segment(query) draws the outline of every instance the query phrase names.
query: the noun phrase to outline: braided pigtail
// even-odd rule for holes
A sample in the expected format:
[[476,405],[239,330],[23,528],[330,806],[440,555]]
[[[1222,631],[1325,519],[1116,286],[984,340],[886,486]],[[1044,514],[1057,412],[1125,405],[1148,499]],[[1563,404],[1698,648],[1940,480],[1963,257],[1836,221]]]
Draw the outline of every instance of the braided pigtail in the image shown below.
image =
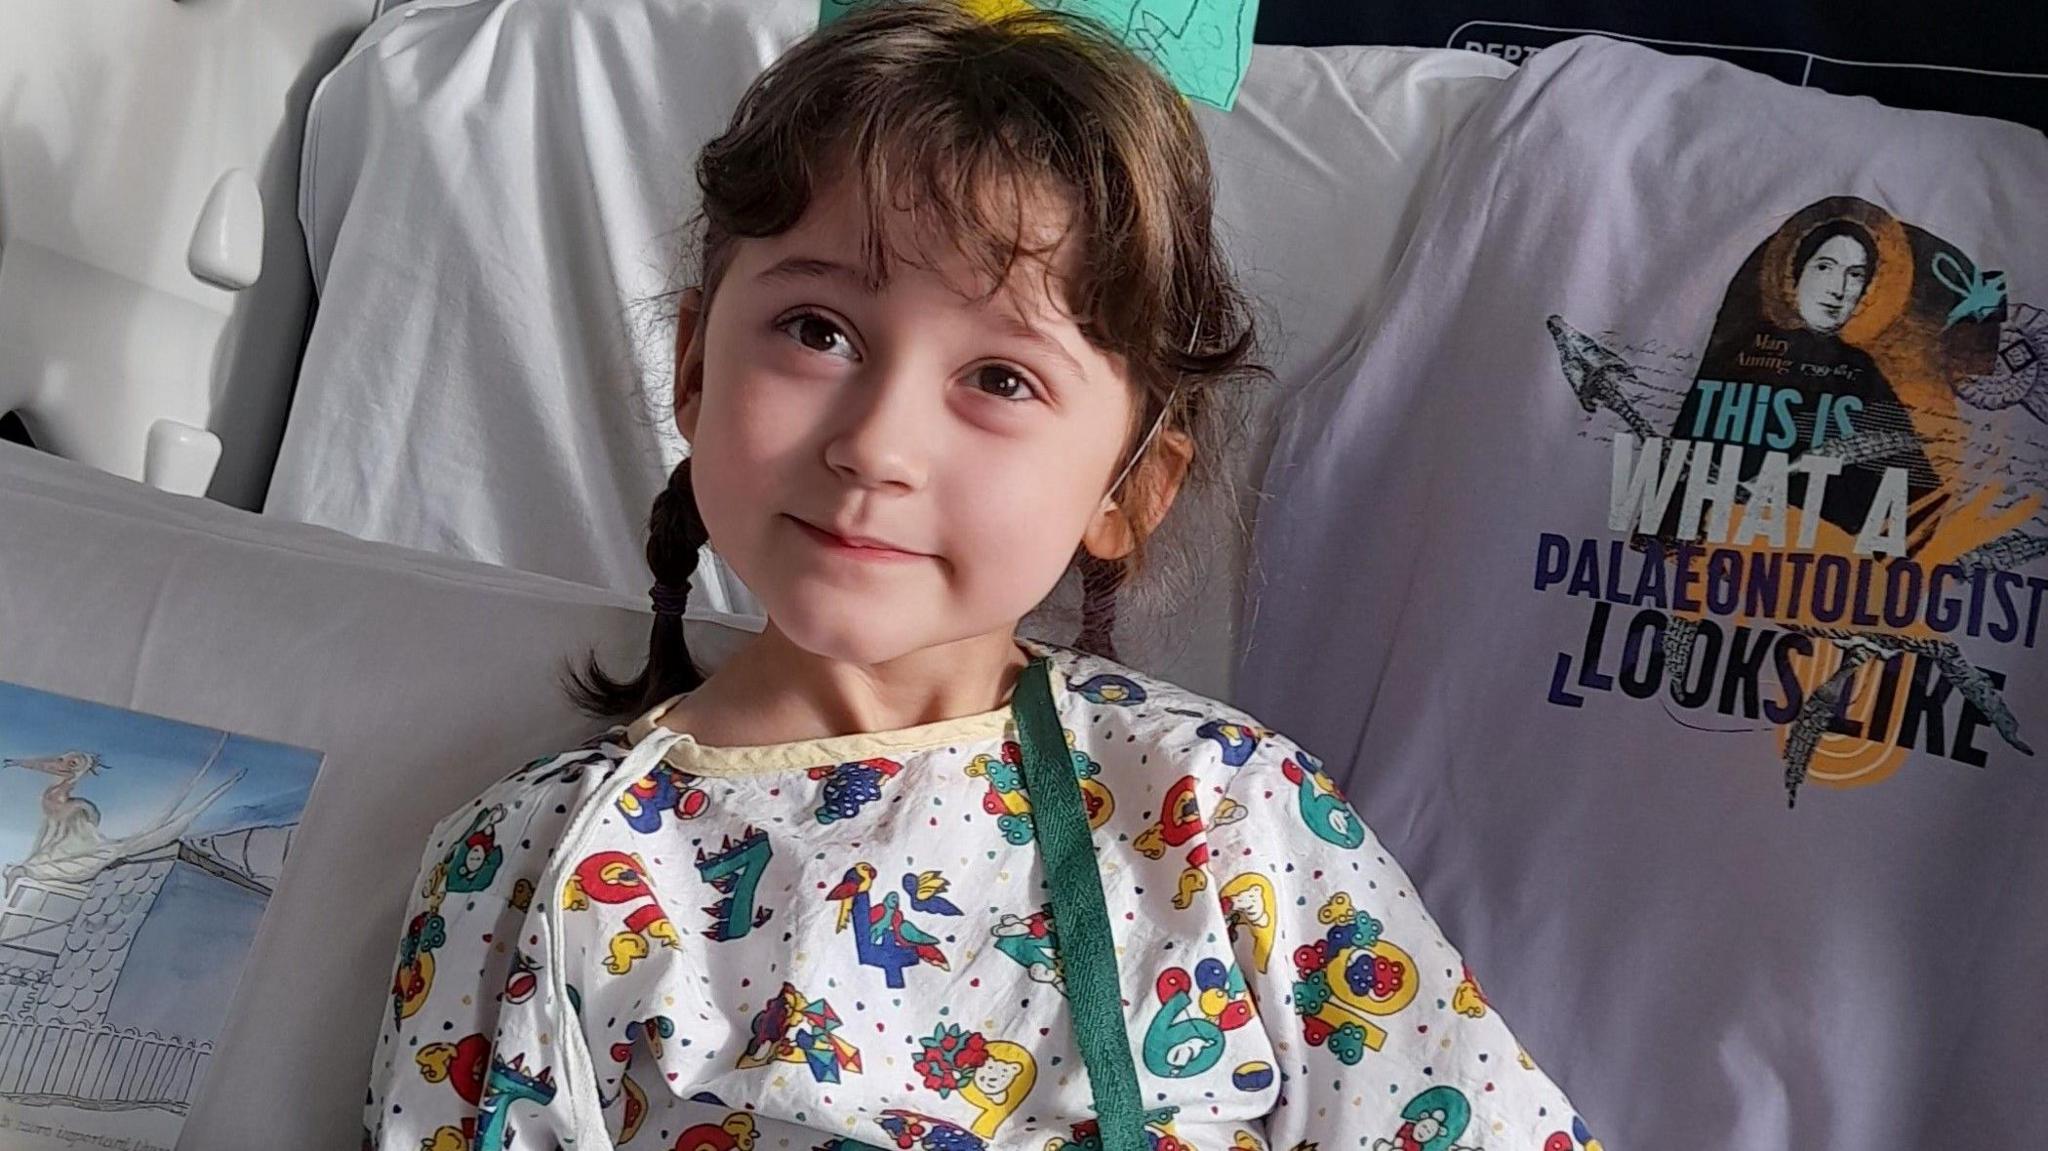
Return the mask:
[[654,613],[647,664],[638,676],[625,680],[612,680],[592,655],[580,672],[571,672],[570,694],[580,708],[593,715],[608,718],[640,713],[678,694],[691,692],[704,681],[688,651],[683,619],[690,581],[709,535],[697,507],[691,479],[691,459],[685,458],[675,468],[664,491],[654,500],[645,555],[656,580],[650,591]]

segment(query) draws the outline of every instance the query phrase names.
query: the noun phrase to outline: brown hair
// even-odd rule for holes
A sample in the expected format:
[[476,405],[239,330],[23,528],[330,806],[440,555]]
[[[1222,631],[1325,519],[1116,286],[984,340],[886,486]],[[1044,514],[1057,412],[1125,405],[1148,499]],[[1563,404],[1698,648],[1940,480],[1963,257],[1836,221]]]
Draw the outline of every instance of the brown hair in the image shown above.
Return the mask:
[[[1139,395],[1119,467],[1170,401],[1163,428],[1188,435],[1197,449],[1184,487],[1202,489],[1223,475],[1224,440],[1242,428],[1229,420],[1222,386],[1270,375],[1252,360],[1257,341],[1250,303],[1236,285],[1213,233],[1213,181],[1205,141],[1186,102],[1163,76],[1104,29],[1082,17],[1030,8],[987,19],[962,12],[957,0],[899,0],[874,3],[801,40],[750,85],[725,132],[706,145],[695,166],[704,204],[692,227],[706,311],[740,239],[775,236],[795,226],[820,188],[839,178],[852,179],[869,216],[863,251],[870,281],[885,284],[892,262],[918,263],[919,253],[889,250],[888,213],[909,212],[914,236],[945,238],[985,278],[987,297],[1002,291],[1018,258],[1045,256],[1051,247],[1027,248],[1020,217],[1034,192],[1061,197],[1080,250],[1077,271],[1057,285],[1087,340],[1105,352],[1124,356]],[[703,682],[684,644],[682,616],[671,609],[655,615],[648,666],[632,680],[613,681],[590,659],[570,691],[585,710],[606,718],[641,711]],[[707,535],[696,509],[685,458],[653,506],[646,556],[659,586],[686,588]],[[1080,646],[1109,656],[1109,619],[1117,589],[1147,564],[1147,539],[1139,537],[1130,556],[1104,562],[1076,549],[1085,600]],[[1130,516],[1149,520],[1157,487],[1137,482],[1120,500]]]

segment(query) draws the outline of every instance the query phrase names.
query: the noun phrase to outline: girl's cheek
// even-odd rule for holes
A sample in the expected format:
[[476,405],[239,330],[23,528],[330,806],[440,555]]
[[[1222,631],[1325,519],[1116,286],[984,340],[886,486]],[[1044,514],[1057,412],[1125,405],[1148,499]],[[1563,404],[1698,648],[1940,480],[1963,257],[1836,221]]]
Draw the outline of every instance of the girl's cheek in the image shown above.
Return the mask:
[[829,413],[830,394],[829,385],[794,380],[771,371],[754,371],[739,377],[729,399],[729,427],[749,445],[749,451],[774,451],[776,447],[801,439]]

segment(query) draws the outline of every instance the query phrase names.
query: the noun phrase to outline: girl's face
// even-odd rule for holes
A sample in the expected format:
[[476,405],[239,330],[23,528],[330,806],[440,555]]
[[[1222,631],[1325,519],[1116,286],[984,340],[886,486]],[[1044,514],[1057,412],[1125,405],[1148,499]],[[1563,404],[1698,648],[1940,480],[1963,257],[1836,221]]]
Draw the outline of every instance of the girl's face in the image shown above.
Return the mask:
[[[960,292],[981,287],[967,263],[942,242],[918,246],[901,215],[892,219],[892,250],[922,253],[937,271],[897,263],[880,291],[868,291],[859,272],[865,212],[842,182],[817,196],[797,227],[779,236],[741,241],[700,323],[694,293],[685,297],[678,357],[678,426],[693,448],[692,484],[713,545],[762,603],[775,626],[797,646],[830,658],[872,665],[913,650],[1010,631],[1056,584],[1080,542],[1107,559],[1131,546],[1122,515],[1104,496],[1133,423],[1135,395],[1123,363],[1089,345],[1035,260],[1020,259],[1006,288],[980,304]],[[1064,220],[1049,207],[1032,217],[1034,246],[1049,240]],[[886,548],[864,551],[840,546],[831,536],[869,537]],[[1074,255],[1063,246],[1052,254],[1057,266]],[[1172,452],[1185,442],[1162,436]]]

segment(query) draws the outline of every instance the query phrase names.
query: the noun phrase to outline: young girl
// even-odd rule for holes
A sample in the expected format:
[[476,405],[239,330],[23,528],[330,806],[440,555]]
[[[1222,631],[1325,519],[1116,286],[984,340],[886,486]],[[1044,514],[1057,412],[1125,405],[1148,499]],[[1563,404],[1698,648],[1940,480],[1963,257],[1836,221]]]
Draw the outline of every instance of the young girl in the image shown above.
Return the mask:
[[[597,1148],[1200,1151],[1480,1148],[1577,1151],[1590,1144],[1566,1099],[1518,1047],[1414,892],[1309,753],[1248,715],[1084,650],[1018,638],[1015,627],[1076,562],[1087,572],[1090,633],[1195,466],[1216,387],[1252,369],[1253,326],[1211,235],[1211,175],[1200,133],[1180,95],[1143,61],[1093,28],[1032,12],[984,23],[947,5],[885,4],[817,32],[760,77],[697,167],[705,199],[701,281],[678,306],[677,421],[693,450],[654,507],[650,545],[656,619],[648,669],[622,684],[593,669],[581,688],[592,711],[635,718],[578,749],[532,762],[438,825],[415,887],[366,1109],[370,1144],[393,1149]],[[767,609],[767,629],[701,682],[682,639],[682,595],[701,546],[712,541]]]

